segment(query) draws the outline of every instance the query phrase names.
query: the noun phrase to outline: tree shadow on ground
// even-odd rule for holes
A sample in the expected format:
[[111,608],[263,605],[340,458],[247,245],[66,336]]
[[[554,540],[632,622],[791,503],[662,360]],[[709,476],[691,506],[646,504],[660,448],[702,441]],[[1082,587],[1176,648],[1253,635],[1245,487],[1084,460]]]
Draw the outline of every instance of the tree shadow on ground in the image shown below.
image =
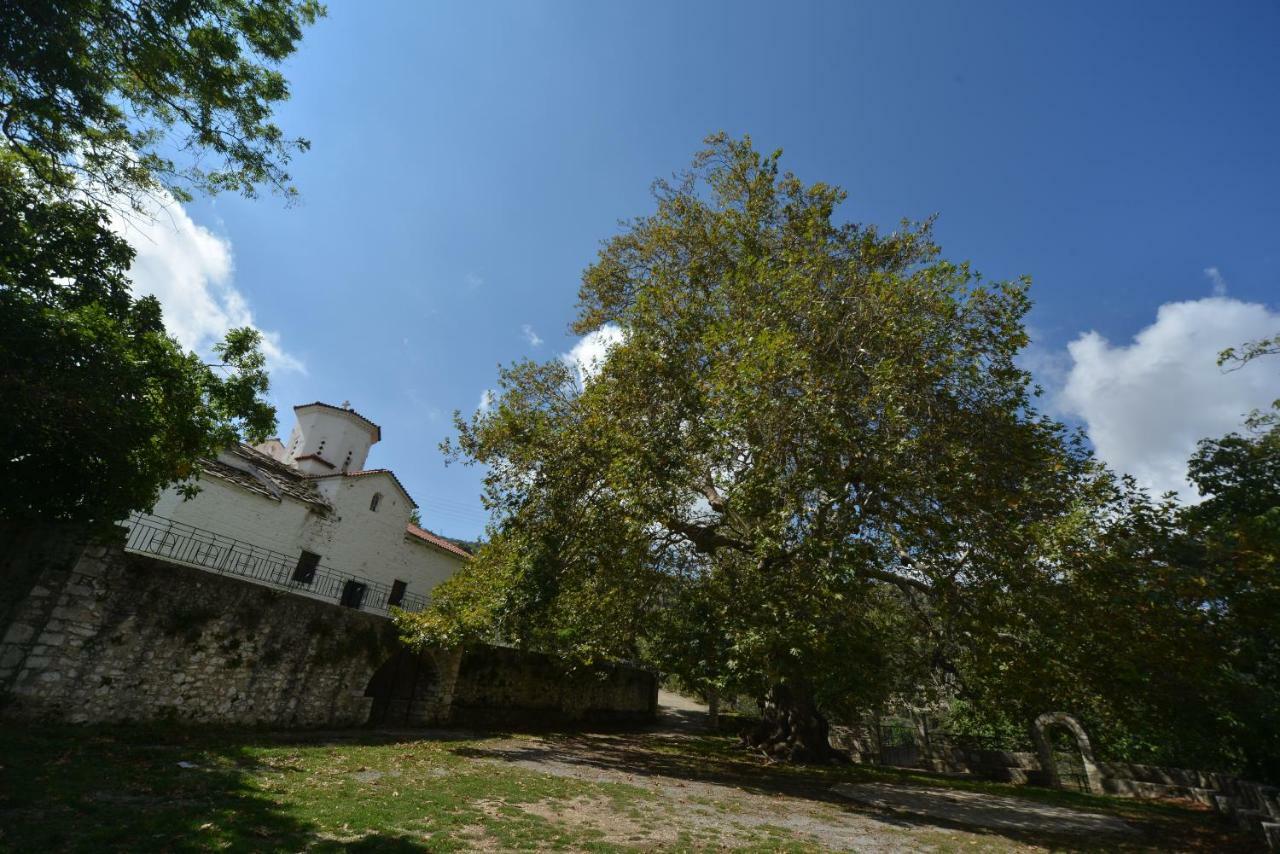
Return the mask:
[[[1055,850],[1106,851],[1147,850],[1253,851],[1248,839],[1236,833],[1219,817],[1172,805],[1160,805],[1045,790],[1020,789],[925,772],[852,765],[804,766],[776,763],[763,756],[731,748],[731,739],[696,734],[704,717],[695,711],[675,727],[663,726],[639,733],[551,733],[534,740],[517,739],[497,742],[492,747],[460,746],[451,751],[466,758],[515,764],[534,770],[603,781],[629,777],[635,785],[661,789],[667,784],[700,783],[767,798],[790,798],[829,805],[845,815],[865,817],[894,827],[962,831]],[[938,809],[932,814],[853,802],[831,788],[839,783],[887,782],[919,787],[937,786],[1042,804],[1089,813],[1117,816],[1133,827],[1134,833],[1095,832],[1085,835],[1016,827],[983,827],[954,818],[967,814],[963,809]],[[936,798],[939,807],[946,806],[946,796]],[[670,722],[675,710],[666,710]]]
[[658,731],[666,731],[696,733],[704,733],[709,730],[708,716],[704,710],[668,708],[660,708],[658,720],[651,729]]
[[[260,765],[252,746],[347,744],[354,739],[306,733],[280,734],[185,730],[150,727],[97,728],[27,727],[11,724],[0,730],[0,851],[202,851],[219,848],[237,851],[283,850],[391,852],[423,851],[426,847],[412,839],[394,834],[373,833],[350,839],[336,839],[322,834],[315,823],[294,815],[250,779]],[[383,740],[379,734],[359,734],[364,744]]]
[[[263,748],[406,747],[428,742],[446,754],[470,760],[513,764],[531,771],[612,783],[623,782],[660,791],[684,783],[703,783],[773,799],[781,816],[790,810],[782,798],[829,805],[837,815],[900,829],[960,830],[1060,850],[1250,850],[1245,838],[1221,831],[1215,816],[1201,817],[1169,807],[1166,814],[1134,802],[1115,802],[1109,811],[1137,824],[1145,834],[1137,839],[1063,837],[1046,833],[983,830],[959,822],[851,803],[831,790],[839,782],[894,781],[915,785],[956,785],[956,781],[928,775],[851,766],[830,767],[777,765],[730,747],[732,740],[669,727],[644,732],[564,733],[522,737],[451,730],[360,730],[275,732],[224,728],[132,727],[21,727],[0,727],[0,850],[113,851],[277,850],[409,852],[429,847],[411,834],[388,829],[388,822],[369,821],[379,832],[334,837],[309,818],[306,811],[262,786]],[[1096,799],[1081,797],[1064,804],[1099,811]],[[304,773],[272,759],[271,774]],[[1054,802],[1063,804],[1061,793],[1053,793]]]

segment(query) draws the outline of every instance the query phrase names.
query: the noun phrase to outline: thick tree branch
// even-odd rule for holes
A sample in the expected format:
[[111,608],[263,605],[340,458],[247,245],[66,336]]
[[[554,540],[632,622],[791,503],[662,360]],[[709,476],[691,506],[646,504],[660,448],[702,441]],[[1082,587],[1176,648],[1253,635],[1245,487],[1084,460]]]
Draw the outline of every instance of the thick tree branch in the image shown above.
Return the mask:
[[748,544],[735,538],[727,536],[719,532],[715,526],[699,525],[672,518],[661,521],[663,525],[669,529],[681,535],[691,543],[697,552],[707,555],[714,555],[719,549],[728,548],[740,550],[747,550]]
[[935,591],[930,585],[919,580],[887,571],[867,568],[862,570],[862,574],[869,578],[894,584],[906,591],[911,590],[932,595]]

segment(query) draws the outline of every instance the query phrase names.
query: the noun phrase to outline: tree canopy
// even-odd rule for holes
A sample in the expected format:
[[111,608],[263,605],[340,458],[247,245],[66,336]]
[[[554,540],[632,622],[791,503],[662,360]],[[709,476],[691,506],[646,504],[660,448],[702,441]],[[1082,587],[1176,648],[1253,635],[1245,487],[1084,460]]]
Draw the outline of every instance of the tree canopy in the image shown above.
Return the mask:
[[7,486],[0,498],[0,518],[34,520],[63,519],[88,524],[110,523],[151,505],[162,487],[193,474],[195,461],[243,437],[264,438],[275,426],[275,410],[262,399],[268,383],[256,330],[233,329],[215,351],[222,364],[210,365],[166,335],[159,304],[153,297],[132,298],[127,276],[133,250],[107,226],[105,213],[95,207],[53,199],[28,185],[17,168],[0,163],[0,339],[0,433],[6,452]]
[[290,93],[279,66],[296,48],[303,29],[325,12],[316,0],[21,0],[0,5],[0,318],[0,426],[8,456],[9,487],[0,501],[0,516],[12,519],[72,519],[85,524],[106,524],[152,504],[160,488],[195,474],[195,460],[241,438],[260,438],[274,428],[274,410],[262,399],[268,381],[257,331],[232,329],[209,365],[166,335],[158,301],[130,295],[128,273],[133,251],[109,226],[107,208],[155,216],[155,205],[199,191],[231,190],[252,196],[262,184],[292,197],[287,163],[307,142],[285,137],[271,113]]
[[494,631],[525,643],[575,652],[695,663],[701,676],[767,697],[765,746],[798,758],[826,752],[826,733],[817,705],[876,699],[939,655],[989,595],[1019,581],[1037,524],[1067,512],[1090,460],[1059,425],[1035,412],[1030,378],[1013,360],[1026,339],[1027,281],[987,283],[967,266],[943,259],[927,223],[904,223],[892,234],[836,218],[843,191],[779,172],[779,157],[720,134],[682,176],[655,184],[656,211],[626,224],[583,275],[576,333],[618,329],[618,342],[586,381],[563,361],[517,363],[502,371],[497,405],[459,424],[452,454],[488,466],[485,496],[497,519],[490,542],[466,570],[438,591],[433,611],[410,620],[411,636],[450,639]]
[[289,139],[272,120],[272,109],[290,94],[279,64],[295,50],[304,29],[325,12],[314,0],[18,0],[0,5],[0,128],[3,146],[20,159],[29,175],[47,190],[115,204],[125,198],[135,205],[162,186],[183,199],[190,188],[206,191],[231,190],[251,195],[262,184],[291,196],[295,192],[286,169],[293,153],[309,147],[304,139]]
[[[1003,720],[1024,721],[1049,708],[1068,708],[1083,720],[1097,743],[1111,756],[1139,761],[1240,771],[1255,779],[1280,779],[1280,567],[1280,407],[1247,416],[1244,431],[1201,441],[1189,462],[1187,474],[1202,496],[1198,504],[1181,505],[1168,496],[1155,501],[1132,481],[1103,473],[1083,484],[1078,511],[1043,529],[1036,561],[1053,570],[1006,592],[1001,607],[989,609],[980,633],[988,642],[967,645],[959,660],[965,706],[989,728]],[[1245,364],[1273,352],[1275,344],[1263,340],[1223,354],[1222,361]]]

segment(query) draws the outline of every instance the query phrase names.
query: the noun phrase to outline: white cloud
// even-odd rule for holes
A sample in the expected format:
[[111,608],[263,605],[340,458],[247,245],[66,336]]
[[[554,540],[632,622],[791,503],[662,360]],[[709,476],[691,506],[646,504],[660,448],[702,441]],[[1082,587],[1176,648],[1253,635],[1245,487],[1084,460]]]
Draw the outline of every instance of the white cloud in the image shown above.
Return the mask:
[[523,335],[531,346],[537,347],[544,343],[543,339],[539,337],[530,324],[523,324],[522,329]]
[[581,385],[585,385],[588,380],[598,372],[607,356],[610,348],[624,338],[621,328],[613,324],[607,324],[581,338],[569,352],[561,355],[561,359],[574,370]]
[[468,287],[473,289],[479,287],[484,284],[484,278],[473,272],[468,272],[464,278]]
[[[1138,332],[1129,345],[1115,346],[1094,330],[1083,334],[1068,346],[1071,363],[1055,403],[1059,410],[1082,418],[1099,456],[1117,471],[1131,474],[1155,493],[1178,490],[1182,501],[1199,501],[1195,488],[1186,482],[1186,464],[1198,440],[1240,429],[1245,414],[1280,397],[1280,371],[1258,363],[1230,373],[1216,366],[1216,355],[1223,349],[1280,331],[1280,314],[1263,305],[1220,296],[1166,304],[1159,307],[1154,323]],[[1217,270],[1205,271],[1213,281]]]
[[1203,272],[1210,281],[1213,287],[1213,295],[1219,297],[1226,296],[1228,291],[1227,284],[1219,269],[1215,266],[1204,268]]
[[[206,355],[231,327],[256,326],[245,296],[233,285],[233,261],[230,243],[193,221],[181,205],[170,198],[166,205],[156,210],[153,217],[112,215],[112,228],[129,242],[136,254],[130,273],[135,295],[155,295],[163,305],[165,327],[183,346]],[[259,329],[263,337],[263,350],[271,370],[306,372],[303,362],[283,349],[278,333]]]
[[1044,333],[1035,327],[1028,325],[1026,330],[1031,342],[1015,357],[1018,365],[1032,374],[1034,380],[1045,392],[1039,407],[1052,414],[1060,415],[1055,397],[1050,390],[1059,390],[1065,385],[1071,364],[1071,359],[1065,349],[1051,347],[1043,343]]
[[[580,386],[585,386],[586,382],[600,370],[611,346],[623,339],[624,335],[620,328],[612,324],[608,324],[581,338],[569,352],[560,354],[559,359],[573,370],[575,378]],[[497,404],[497,393],[493,388],[482,390],[477,406],[478,412],[482,415],[491,413]],[[544,342],[532,334],[532,330],[527,324],[524,328],[526,335],[535,346]]]

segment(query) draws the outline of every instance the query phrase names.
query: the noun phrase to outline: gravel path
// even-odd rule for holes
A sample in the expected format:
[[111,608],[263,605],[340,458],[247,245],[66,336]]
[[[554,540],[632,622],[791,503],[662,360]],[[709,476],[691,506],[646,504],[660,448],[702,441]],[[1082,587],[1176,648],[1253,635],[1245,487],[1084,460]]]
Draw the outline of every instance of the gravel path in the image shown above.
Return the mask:
[[1110,836],[1132,843],[1135,830],[1118,819],[1004,797],[894,784],[829,785],[800,774],[771,774],[691,756],[691,751],[675,749],[680,741],[693,738],[704,724],[705,706],[662,691],[659,725],[646,734],[600,734],[542,737],[528,736],[487,743],[474,757],[486,761],[507,763],[543,773],[603,783],[623,783],[642,788],[658,796],[620,816],[606,798],[536,806],[535,811],[560,822],[618,832],[618,838],[656,848],[678,846],[691,838],[700,845],[723,848],[800,840],[828,850],[892,852],[963,848],[967,850],[998,851],[1045,850],[1037,843],[1051,837],[1057,847],[1074,836],[1090,848]]
[[1050,832],[1069,836],[1108,835],[1134,835],[1136,829],[1118,818],[1039,803],[1020,798],[999,796],[983,793],[875,782],[858,784],[839,784],[832,789],[849,800],[879,809],[890,809],[967,826],[1025,832]]
[[[488,758],[544,773],[596,782],[630,784],[658,796],[642,808],[643,820],[629,822],[647,830],[646,842],[659,848],[674,844],[682,831],[715,846],[732,847],[755,840],[761,832],[776,828],[831,850],[893,852],[928,850],[928,846],[890,822],[872,818],[832,803],[815,802],[805,797],[754,791],[731,782],[691,779],[689,775],[662,772],[662,759],[650,765],[627,737],[591,736],[568,740],[529,738],[513,739],[486,746]],[[560,816],[581,825],[606,826],[616,821],[607,803],[581,803]]]

